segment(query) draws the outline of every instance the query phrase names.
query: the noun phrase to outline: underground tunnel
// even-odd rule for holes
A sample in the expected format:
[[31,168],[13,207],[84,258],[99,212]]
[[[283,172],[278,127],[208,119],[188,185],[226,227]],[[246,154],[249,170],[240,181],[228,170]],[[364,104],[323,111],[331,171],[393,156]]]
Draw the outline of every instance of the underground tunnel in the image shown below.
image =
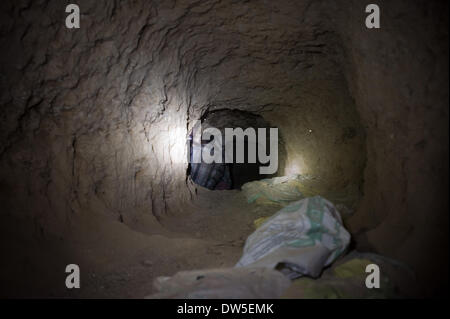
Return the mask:
[[[0,6],[0,93],[0,175],[1,247],[0,294],[1,298],[178,298],[196,293],[170,289],[195,274],[197,280],[188,286],[195,290],[195,282],[227,273],[226,289],[269,282],[270,292],[258,287],[258,295],[235,295],[244,298],[406,298],[440,297],[448,294],[448,3],[444,1],[376,1],[381,12],[379,29],[366,27],[366,2],[354,0],[282,1],[118,1],[78,0],[80,26],[69,28],[66,20],[72,13],[65,8],[72,2],[51,0],[1,1]],[[310,220],[309,238],[290,238],[288,253],[318,247],[311,255],[322,268],[307,272],[291,254],[269,267],[259,267],[255,279],[245,259],[256,239],[267,230],[291,230],[289,237],[300,232],[293,221],[271,227],[271,223],[297,215]],[[227,128],[255,134],[255,150],[249,136],[242,138],[243,162],[238,162],[238,138],[231,137],[232,161],[226,163]],[[381,289],[367,289],[364,283],[366,265],[375,263],[381,270]],[[194,162],[193,158],[213,142],[219,142],[220,163]],[[69,289],[67,265],[75,265],[81,277],[81,286]],[[209,127],[222,138],[200,139]],[[316,216],[326,216],[338,231],[334,233]],[[325,236],[332,236],[333,254],[326,247]],[[313,206],[315,214],[299,214]],[[266,168],[276,164],[274,173]],[[313,237],[320,230],[327,234]]]
[[[273,177],[278,170],[283,171],[285,156],[284,143],[278,132],[276,138],[272,137],[276,142],[276,149],[271,150],[270,139],[270,124],[260,116],[247,112],[236,110],[223,109],[209,112],[201,117],[189,135],[188,154],[188,170],[187,174],[195,184],[213,190],[219,190],[240,189],[247,182]],[[220,142],[208,149],[213,158],[215,149],[220,153],[220,163],[206,163],[202,159],[202,150],[214,140]],[[216,136],[212,136],[207,140],[201,140],[208,128],[218,129]],[[269,158],[261,162],[259,155],[260,149]],[[269,166],[272,172],[261,172],[259,166]],[[198,134],[199,141],[194,141],[194,134]],[[271,166],[271,160],[277,163]],[[242,139],[238,141],[240,134],[242,134]],[[225,158],[229,153],[229,161]],[[241,152],[241,158],[237,155]],[[261,131],[262,135],[258,135]]]

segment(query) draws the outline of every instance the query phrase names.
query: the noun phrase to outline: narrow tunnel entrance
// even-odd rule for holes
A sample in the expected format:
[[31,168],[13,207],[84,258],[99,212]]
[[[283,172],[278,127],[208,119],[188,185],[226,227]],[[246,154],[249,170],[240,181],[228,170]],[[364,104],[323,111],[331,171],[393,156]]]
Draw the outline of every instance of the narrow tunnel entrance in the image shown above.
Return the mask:
[[[187,173],[194,183],[212,190],[219,190],[240,189],[245,183],[275,176],[283,162],[284,156],[284,150],[280,135],[278,133],[278,147],[271,147],[270,142],[270,127],[274,128],[261,116],[248,112],[237,110],[224,109],[206,113],[197,124],[200,128],[194,127],[189,136],[188,150],[189,158],[189,165]],[[261,173],[260,167],[268,166],[267,162],[263,163],[258,155],[259,149],[265,146],[266,155],[271,155],[271,157],[276,157],[278,170],[271,174],[265,174]],[[253,132],[257,135],[257,143],[247,136],[239,142],[235,135],[230,146],[230,140],[226,141],[226,128],[233,129],[242,129],[243,132]],[[222,159],[221,163],[216,162],[208,163],[200,154],[205,151],[205,148],[210,148],[213,143],[218,149],[222,149]],[[220,143],[214,143],[214,137],[205,140],[204,131],[211,128],[220,131],[221,139]],[[225,160],[225,149],[232,147],[232,164]],[[196,131],[201,132],[202,136],[199,144],[194,137]],[[243,158],[239,159],[237,147],[240,142]],[[264,129],[265,136],[261,136],[262,131],[257,129]],[[209,150],[211,155],[214,155],[214,150]]]

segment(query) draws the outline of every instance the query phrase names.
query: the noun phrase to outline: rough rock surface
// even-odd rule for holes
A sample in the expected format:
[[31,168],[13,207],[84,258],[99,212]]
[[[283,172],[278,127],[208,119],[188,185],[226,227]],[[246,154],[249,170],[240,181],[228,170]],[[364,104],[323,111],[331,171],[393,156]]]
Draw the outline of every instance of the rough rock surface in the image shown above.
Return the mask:
[[448,287],[448,123],[448,3],[444,1],[429,2],[421,1],[404,2],[400,1],[377,1],[383,13],[381,32],[370,32],[362,26],[364,17],[356,14],[364,9],[364,4],[354,0],[332,20],[340,27],[341,43],[345,46],[346,75],[367,135],[367,164],[364,181],[364,196],[350,225],[353,233],[363,233],[370,246],[379,252],[400,259],[415,268],[424,294],[438,293],[432,289]]
[[146,233],[159,232],[159,222],[172,213],[182,213],[187,202],[195,197],[194,186],[186,179],[185,138],[194,121],[207,111],[228,108],[253,112],[279,128],[286,145],[286,166],[281,175],[295,173],[312,174],[325,181],[327,189],[361,185],[364,169],[363,197],[350,224],[359,244],[410,264],[417,272],[425,294],[434,294],[447,281],[448,251],[448,89],[448,5],[441,1],[378,1],[382,10],[382,29],[370,31],[364,27],[364,6],[361,2],[321,1],[108,1],[78,0],[82,15],[80,29],[68,30],[64,26],[66,1],[44,0],[37,1],[21,0],[0,2],[0,119],[0,201],[4,228],[10,218],[30,223],[28,235],[37,239],[53,237],[64,238],[77,223],[77,218],[98,214]]
[[[309,13],[311,3],[287,2],[274,7],[251,3],[223,3],[215,1],[164,3],[106,1],[102,4],[91,1],[80,2],[82,27],[78,30],[69,30],[60,22],[64,17],[64,2],[24,2],[20,4],[3,4],[3,43],[8,49],[2,60],[2,112],[6,125],[2,127],[2,171],[10,171],[4,185],[12,194],[25,194],[40,202],[41,210],[56,211],[62,220],[73,212],[97,205],[118,215],[140,206],[150,209],[156,217],[163,215],[174,201],[187,198],[188,191],[185,184],[185,139],[188,126],[205,111],[223,108],[237,108],[255,112],[272,112],[265,118],[283,129],[290,151],[303,144],[298,153],[304,153],[307,169],[318,175],[330,171],[331,156],[335,170],[350,171],[346,174],[332,172],[339,177],[347,175],[349,179],[359,175],[364,162],[359,154],[354,155],[359,165],[342,160],[351,148],[361,150],[361,142],[348,146],[346,141],[358,133],[357,122],[346,118],[353,106],[331,55],[334,49],[326,44],[331,38],[318,22],[318,9]],[[8,179],[15,181],[19,176],[30,180],[24,183],[7,183]],[[11,196],[12,206],[20,202]],[[42,212],[39,217],[46,218],[48,213]],[[293,12],[299,12],[299,16],[290,16]],[[300,169],[293,163],[293,171]]]

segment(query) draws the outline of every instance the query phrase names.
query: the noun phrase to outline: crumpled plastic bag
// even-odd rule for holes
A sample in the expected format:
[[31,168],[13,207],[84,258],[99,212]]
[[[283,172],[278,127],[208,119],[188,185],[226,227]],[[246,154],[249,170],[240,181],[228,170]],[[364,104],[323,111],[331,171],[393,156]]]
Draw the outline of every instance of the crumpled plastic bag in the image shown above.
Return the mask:
[[350,242],[350,234],[343,226],[340,214],[332,203],[320,196],[315,196],[294,202],[279,211],[267,220],[253,233],[247,239],[242,256],[235,267],[263,267],[279,270],[292,279],[305,275],[312,277],[318,277],[324,268],[331,263],[344,252]]
[[243,185],[241,189],[247,199],[248,203],[254,203],[260,207],[283,207],[295,201],[314,196],[321,196],[334,203],[338,207],[341,214],[344,218],[352,215],[353,211],[354,205],[359,197],[359,186],[356,184],[349,184],[344,188],[337,190],[331,190],[326,188],[324,184],[320,182],[317,178],[307,175],[301,175],[297,174],[295,175],[277,177],[249,182]]
[[306,187],[303,182],[307,178],[300,175],[294,175],[292,176],[286,176],[260,180],[247,183],[242,186],[242,190],[249,203],[254,203],[267,205],[274,204],[286,205],[293,201],[318,194],[311,189]]

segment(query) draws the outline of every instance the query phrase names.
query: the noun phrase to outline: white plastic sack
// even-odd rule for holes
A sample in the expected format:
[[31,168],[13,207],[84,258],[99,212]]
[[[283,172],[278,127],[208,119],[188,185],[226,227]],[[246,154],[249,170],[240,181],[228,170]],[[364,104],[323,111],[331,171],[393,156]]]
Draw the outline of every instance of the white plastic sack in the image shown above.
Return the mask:
[[318,277],[324,267],[332,263],[347,247],[350,241],[350,235],[344,227],[339,213],[333,204],[320,196],[315,196],[292,203],[279,211],[265,222],[252,234],[247,239],[242,256],[235,267],[260,267],[275,268],[281,271],[291,279],[306,275],[313,277]]
[[164,299],[168,298],[175,299],[268,299],[279,298],[291,284],[290,280],[279,272],[271,269],[261,268],[233,268],[187,271],[178,272],[174,277],[158,277],[154,283],[157,293],[146,298],[152,299]]

